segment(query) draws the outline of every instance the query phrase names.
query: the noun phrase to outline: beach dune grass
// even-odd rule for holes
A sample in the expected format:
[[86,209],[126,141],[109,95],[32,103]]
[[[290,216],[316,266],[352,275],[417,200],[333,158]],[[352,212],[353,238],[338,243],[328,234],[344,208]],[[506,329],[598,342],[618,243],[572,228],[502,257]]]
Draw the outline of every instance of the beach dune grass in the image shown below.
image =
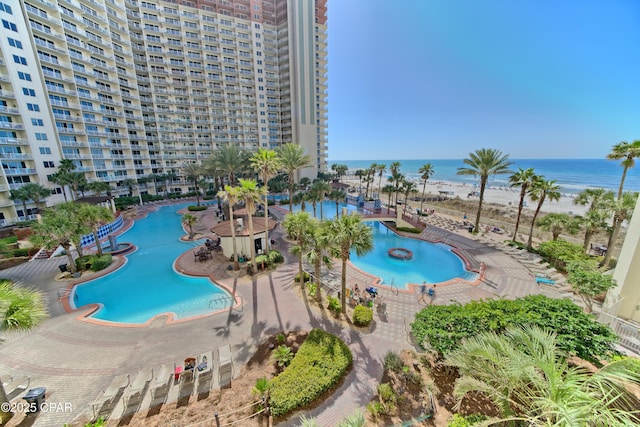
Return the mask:
[[350,349],[340,338],[319,329],[314,329],[310,333],[287,368],[282,373],[272,380],[270,391],[270,400],[271,414],[277,418],[285,415],[312,402],[336,385],[352,366],[352,355]]

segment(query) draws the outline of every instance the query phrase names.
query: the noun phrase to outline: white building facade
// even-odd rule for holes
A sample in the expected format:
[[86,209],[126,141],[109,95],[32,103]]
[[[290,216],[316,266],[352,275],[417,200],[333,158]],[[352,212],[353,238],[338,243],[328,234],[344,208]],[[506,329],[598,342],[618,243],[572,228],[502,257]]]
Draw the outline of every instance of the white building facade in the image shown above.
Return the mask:
[[20,200],[11,200],[10,191],[32,181],[51,189],[46,205],[64,202],[63,190],[48,178],[57,171],[62,158],[74,161],[75,171],[84,173],[88,182],[108,182],[117,194],[129,193],[124,181],[174,172],[175,177],[158,190],[182,193],[194,190],[179,170],[184,163],[200,163],[224,145],[235,145],[244,150],[274,149],[289,141],[301,145],[312,158],[312,166],[301,174],[312,178],[327,168],[327,69],[326,0],[235,0],[161,1],[107,0],[0,0],[0,17],[3,28],[0,37],[0,160],[3,166],[0,181],[0,223],[11,223],[33,216],[34,201],[29,201],[25,213]]

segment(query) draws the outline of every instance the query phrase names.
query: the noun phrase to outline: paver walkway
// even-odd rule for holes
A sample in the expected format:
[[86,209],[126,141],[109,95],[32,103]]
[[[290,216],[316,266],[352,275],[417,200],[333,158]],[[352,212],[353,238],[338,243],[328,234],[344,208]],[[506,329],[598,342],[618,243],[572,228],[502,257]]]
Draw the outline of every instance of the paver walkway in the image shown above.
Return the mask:
[[[188,355],[197,355],[227,344],[231,346],[236,374],[252,355],[256,348],[266,337],[280,332],[299,329],[322,328],[341,337],[350,347],[354,356],[354,368],[342,386],[326,401],[305,415],[315,417],[321,426],[335,425],[358,408],[364,408],[373,396],[383,370],[382,361],[385,353],[410,347],[405,325],[422,308],[414,291],[391,292],[389,288],[381,287],[380,292],[387,300],[388,312],[384,319],[375,314],[375,326],[371,333],[363,333],[341,325],[308,305],[292,288],[298,264],[287,254],[287,244],[279,230],[272,237],[278,240],[277,247],[289,261],[272,273],[249,277],[227,272],[228,263],[219,256],[205,263],[195,262],[190,249],[175,262],[176,269],[202,275],[210,275],[242,297],[243,304],[241,308],[185,322],[165,324],[165,319],[157,318],[149,326],[127,328],[97,325],[78,320],[78,313],[65,313],[58,301],[57,290],[63,286],[53,280],[60,260],[36,260],[2,272],[0,276],[20,280],[45,291],[52,316],[41,327],[29,334],[6,336],[0,348],[0,373],[16,375],[30,375],[31,387],[46,386],[48,402],[71,403],[71,412],[51,412],[38,414],[33,426],[61,425],[91,414],[90,404],[117,374],[135,374],[143,368],[160,366],[182,360]],[[528,270],[507,254],[455,233],[443,234],[441,229],[433,230],[471,252],[478,261],[486,263],[486,281],[476,286],[461,282],[439,287],[436,303],[465,302],[497,296],[513,298],[535,293],[550,292],[539,287]],[[374,280],[351,266],[348,273],[349,285]],[[202,233],[217,221],[211,209],[201,214]],[[139,408],[148,407],[151,398],[146,395]],[[120,416],[123,409],[121,405],[114,409],[112,417]],[[296,425],[297,415],[282,425]],[[170,394],[167,402],[178,397]],[[340,272],[338,263],[333,273]],[[172,263],[172,259],[157,261]]]

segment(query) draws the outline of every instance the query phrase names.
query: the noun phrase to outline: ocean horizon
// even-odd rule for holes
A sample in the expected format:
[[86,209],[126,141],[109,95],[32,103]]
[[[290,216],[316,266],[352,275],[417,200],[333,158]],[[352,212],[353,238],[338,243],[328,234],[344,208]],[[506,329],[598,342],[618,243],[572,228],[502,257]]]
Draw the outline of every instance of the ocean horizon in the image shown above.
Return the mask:
[[[513,162],[511,170],[516,171],[520,168],[533,168],[536,174],[541,175],[546,179],[556,180],[563,193],[576,194],[588,188],[603,188],[609,190],[617,191],[623,170],[619,160],[597,159],[508,159]],[[479,183],[478,177],[456,174],[458,168],[465,166],[462,159],[435,159],[391,160],[329,160],[329,166],[335,163],[348,165],[350,173],[360,169],[366,169],[373,163],[390,165],[394,161],[400,162],[400,172],[410,179],[420,180],[419,168],[428,162],[432,164],[434,172],[429,181],[446,181],[471,185]],[[640,192],[640,165],[628,170],[624,186],[624,191]],[[509,174],[491,176],[488,185],[498,187],[510,185],[508,180]]]

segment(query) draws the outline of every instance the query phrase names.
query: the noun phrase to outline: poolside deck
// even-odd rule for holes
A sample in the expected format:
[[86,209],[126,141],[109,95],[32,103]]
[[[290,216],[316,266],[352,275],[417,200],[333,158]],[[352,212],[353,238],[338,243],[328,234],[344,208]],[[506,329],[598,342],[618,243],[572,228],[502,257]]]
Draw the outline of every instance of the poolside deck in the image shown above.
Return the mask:
[[[297,262],[288,253],[288,245],[279,226],[273,234],[278,249],[285,255],[286,262],[275,271],[250,277],[227,271],[228,262],[220,257],[204,262],[195,261],[190,249],[176,261],[176,269],[193,274],[210,276],[242,296],[243,308],[183,322],[166,324],[166,318],[157,318],[145,327],[126,328],[91,324],[77,319],[79,313],[65,313],[56,295],[61,283],[54,280],[59,260],[36,260],[2,272],[1,276],[20,280],[44,291],[48,299],[51,316],[40,328],[29,334],[3,336],[7,339],[0,348],[0,371],[15,377],[31,376],[31,387],[46,386],[48,402],[71,402],[72,411],[40,413],[32,425],[37,426],[60,425],[91,416],[91,403],[112,381],[117,375],[130,374],[132,378],[144,368],[157,368],[183,359],[189,355],[200,355],[229,344],[233,358],[233,372],[239,372],[265,337],[285,330],[322,328],[340,336],[348,343],[354,355],[354,368],[347,379],[330,400],[307,412],[308,416],[316,417],[320,425],[333,425],[370,401],[382,373],[382,358],[387,351],[411,347],[404,325],[421,308],[415,289],[396,293],[385,287],[379,288],[388,305],[386,319],[375,316],[376,326],[371,334],[345,328],[311,308],[293,292],[293,278],[297,272]],[[458,232],[429,225],[421,237],[444,239],[457,245],[477,262],[486,264],[485,280],[475,285],[459,281],[438,288],[436,304],[445,304],[454,301],[462,303],[481,298],[502,297],[513,298],[540,293],[557,296],[557,292],[551,287],[537,285],[532,272],[509,253]],[[370,282],[374,278],[350,265],[347,276],[349,284]],[[199,212],[201,232],[205,233],[217,221],[212,211]],[[151,403],[151,393],[145,393],[136,408],[148,408]],[[125,410],[122,402],[117,402],[110,417],[119,417]],[[172,388],[166,398],[167,402],[176,401],[179,391]],[[340,274],[338,264],[329,276]],[[283,425],[295,425],[293,420]]]

